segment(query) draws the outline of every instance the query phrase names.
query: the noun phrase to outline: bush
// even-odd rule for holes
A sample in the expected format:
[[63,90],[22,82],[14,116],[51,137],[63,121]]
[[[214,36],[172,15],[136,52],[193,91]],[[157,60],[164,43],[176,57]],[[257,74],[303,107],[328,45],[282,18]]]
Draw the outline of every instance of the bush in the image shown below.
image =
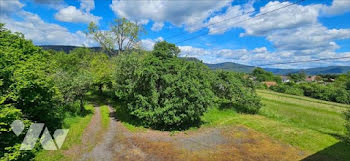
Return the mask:
[[292,83],[288,83],[284,84],[280,84],[277,86],[271,86],[270,89],[277,92],[289,94],[294,95],[303,96],[304,94],[304,90],[298,87],[296,84]]
[[23,35],[19,33],[11,33],[9,30],[5,29],[3,24],[0,24],[0,108],[0,136],[1,146],[0,159],[2,156],[6,160],[29,160],[33,155],[29,152],[18,151],[18,144],[22,141],[18,140],[24,137],[16,137],[10,129],[10,124],[15,120],[24,120],[43,123],[50,128],[60,127],[61,108],[59,108],[60,96],[58,91],[51,76],[53,70],[50,63],[50,54],[44,51],[39,47],[35,46],[31,41],[25,40]]
[[253,83],[247,79],[244,79],[243,76],[232,72],[224,71],[217,71],[215,74],[215,78],[213,81],[212,88],[217,98],[217,102],[221,108],[235,108],[239,112],[254,114],[258,112],[261,107],[260,99],[255,92]]
[[199,123],[200,118],[211,104],[213,96],[210,86],[210,82],[208,76],[209,70],[204,64],[196,62],[192,62],[177,58],[176,56],[179,52],[178,48],[165,42],[161,42],[155,45],[155,50],[150,54],[140,54],[134,53],[130,55],[120,55],[117,59],[117,68],[115,78],[116,95],[126,102],[128,112],[134,117],[141,122],[142,125],[158,129],[172,130],[175,129],[184,129]]
[[280,77],[279,76],[275,76],[272,72],[265,71],[264,69],[257,67],[259,68],[255,68],[252,73],[253,76],[257,78],[255,79],[260,82],[270,81],[274,81],[278,83],[281,83],[282,81]]
[[[23,140],[27,130],[32,122],[23,118],[23,115],[20,110],[10,106],[4,106],[0,105],[0,156],[0,160],[8,161],[19,160],[30,160],[34,155],[35,150],[29,151],[19,151],[20,147],[22,140]],[[17,137],[12,131],[10,124],[16,120],[21,120],[25,123],[25,128],[23,132]]]

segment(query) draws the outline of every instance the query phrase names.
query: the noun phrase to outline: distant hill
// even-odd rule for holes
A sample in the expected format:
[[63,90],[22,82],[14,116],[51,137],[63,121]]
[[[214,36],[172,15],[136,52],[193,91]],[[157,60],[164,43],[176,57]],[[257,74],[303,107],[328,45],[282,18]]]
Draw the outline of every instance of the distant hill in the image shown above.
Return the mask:
[[239,72],[250,73],[256,68],[252,66],[248,66],[240,64],[233,63],[227,62],[224,63],[214,64],[206,64],[208,67],[214,70],[220,69],[224,70],[233,71]]
[[[39,47],[41,47],[46,50],[64,51],[64,52],[68,53],[72,50],[76,49],[77,48],[81,48],[77,46],[73,46],[57,45],[42,45]],[[100,47],[89,47],[89,49],[96,51],[100,51],[103,49]]]
[[[305,69],[288,69],[268,68],[263,68],[264,70],[269,71],[275,74],[282,75],[286,75],[289,73],[293,73],[304,72],[308,75],[327,74],[341,74],[346,73],[350,70],[350,66],[331,66],[327,67],[321,67]],[[249,66],[233,63],[228,62],[228,63],[211,64],[207,64],[208,67],[212,69],[220,69],[233,71],[249,73],[253,71],[255,67],[251,66]]]
[[[308,75],[327,74],[341,74],[346,73],[350,70],[350,66],[331,66],[327,67],[322,67],[306,69],[289,69],[267,68],[263,68],[266,70],[279,75],[286,75],[289,73],[295,73],[303,71]],[[226,63],[210,64],[206,64],[209,68],[215,70],[220,69],[239,72],[250,73],[255,69],[255,67],[229,62],[224,62]],[[72,50],[79,47],[75,46],[71,46],[55,45],[43,45],[39,47],[41,47],[47,50],[52,49],[52,50],[61,51],[68,53]],[[196,58],[190,57],[184,57],[182,58],[191,61],[198,61],[202,62],[202,61]],[[101,47],[91,47],[90,49],[97,51],[101,51]]]

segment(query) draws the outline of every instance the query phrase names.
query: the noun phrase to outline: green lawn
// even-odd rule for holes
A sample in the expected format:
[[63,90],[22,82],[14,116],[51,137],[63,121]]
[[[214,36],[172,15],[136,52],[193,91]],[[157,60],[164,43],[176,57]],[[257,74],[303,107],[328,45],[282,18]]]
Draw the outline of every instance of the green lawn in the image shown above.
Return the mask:
[[310,129],[321,132],[326,134],[337,135],[341,136],[345,135],[346,130],[344,126],[345,122],[343,112],[347,109],[346,105],[317,100],[300,96],[294,97],[293,96],[269,91],[265,91],[259,90],[258,95],[262,97],[262,102],[265,106],[260,110],[260,114],[269,118],[283,122],[292,124],[298,127]]
[[342,112],[350,106],[341,104],[317,100],[305,97],[295,96],[283,94],[267,91],[259,90],[258,94],[261,98],[264,105],[258,115],[252,115],[238,114],[232,110],[220,110],[213,108],[208,110],[202,118],[204,122],[204,126],[228,126],[243,125],[269,136],[272,138],[299,148],[311,154],[317,153],[315,161],[321,155],[328,157],[330,159],[347,160],[344,158],[350,158],[350,147],[335,137],[336,136],[343,136],[345,132],[344,124],[345,122]]
[[[39,161],[58,160],[67,160],[64,155],[62,150],[66,150],[73,146],[74,145],[81,144],[81,138],[85,129],[88,125],[92,117],[93,113],[92,111],[91,113],[85,116],[72,116],[68,117],[64,120],[64,124],[62,128],[69,129],[69,131],[63,145],[62,146],[60,150],[54,151],[49,151],[43,150],[37,153],[35,159],[35,160]],[[93,111],[94,109],[93,105],[90,104],[85,107],[88,110]]]

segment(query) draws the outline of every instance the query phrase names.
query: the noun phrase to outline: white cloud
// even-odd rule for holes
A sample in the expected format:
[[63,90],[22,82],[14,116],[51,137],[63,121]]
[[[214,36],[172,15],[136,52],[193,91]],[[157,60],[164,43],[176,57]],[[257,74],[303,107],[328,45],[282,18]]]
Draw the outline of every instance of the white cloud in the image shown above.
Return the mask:
[[83,12],[82,10],[78,10],[75,6],[69,6],[67,7],[62,9],[58,11],[59,12],[55,14],[55,19],[60,21],[67,22],[81,23],[85,23],[87,24],[91,22],[98,24],[98,23],[101,18],[102,17],[95,16],[88,12]]
[[24,7],[24,3],[23,5],[19,0],[12,0],[10,1],[0,1],[0,16],[8,16],[10,14],[19,10],[23,7]]
[[174,0],[168,1],[163,1],[143,0],[141,1],[137,0],[133,1],[117,0],[112,0],[112,4],[110,6],[114,12],[118,17],[124,17],[130,19],[134,21],[139,21],[152,20],[159,23],[164,22],[169,22],[177,26],[185,25],[188,31],[192,31],[197,28],[203,25],[205,20],[215,12],[230,4],[231,0],[217,1],[213,0],[197,1],[184,1],[180,0],[178,1]]
[[50,8],[52,8],[56,10],[57,10],[61,9],[67,6],[67,4],[63,1],[65,0],[34,0],[35,3],[40,5],[44,5]]
[[[259,13],[255,15],[252,15],[251,11],[255,11],[251,4],[246,4],[245,7],[239,6],[231,6],[224,14],[215,16],[211,18],[208,23],[212,23],[220,21],[227,19],[231,17],[240,16],[232,20],[227,21],[224,25],[215,25],[209,26],[210,33],[221,33],[233,28],[237,27],[241,27],[245,29],[244,35],[250,35],[263,36],[277,30],[294,28],[305,25],[310,24],[316,23],[319,11],[322,5],[312,5],[306,6],[298,5],[294,5],[260,16],[260,15],[265,13],[271,11],[275,10],[284,6],[291,5],[291,2],[282,2],[274,1],[268,3],[264,6],[260,8]],[[256,18],[250,18],[256,16]]]
[[153,50],[153,48],[156,43],[157,42],[165,40],[161,37],[159,37],[155,39],[146,39],[140,40],[140,44],[143,49],[148,50],[148,51]]
[[[217,15],[209,19],[207,23],[209,29],[209,33],[212,34],[218,34],[223,33],[232,28],[237,27],[242,27],[237,23],[248,19],[254,12],[254,10],[253,3],[250,2],[243,6],[239,5],[231,6],[227,9],[225,13],[220,15]],[[213,24],[215,25],[210,25]]]
[[84,11],[89,12],[95,8],[94,0],[80,0],[81,4],[80,5],[80,9],[82,10],[86,10]]
[[[18,1],[1,1],[1,8],[6,6],[8,13],[0,15],[1,23],[5,23],[5,27],[9,29],[14,32],[20,32],[24,34],[26,38],[32,40],[35,44],[40,45],[73,45],[82,46],[82,45],[89,46],[93,46],[97,44],[94,41],[87,39],[84,33],[80,31],[74,32],[76,33],[71,33],[68,29],[59,25],[51,23],[47,23],[42,20],[39,15],[28,12],[23,10],[22,8],[24,5]],[[13,15],[21,18],[21,20],[15,20],[9,17]]]
[[350,29],[329,29],[319,24],[315,24],[301,27],[295,29],[281,30],[273,33],[269,35],[267,35],[267,39],[273,43],[275,47],[279,50],[283,50],[292,51],[298,54],[308,55],[309,54],[317,54],[324,51],[334,51],[340,47],[333,41],[340,39],[350,38]]
[[163,28],[164,24],[165,23],[161,23],[157,22],[155,23],[154,23],[151,29],[153,31],[159,31]]
[[[251,6],[253,4],[246,4],[245,7],[237,6],[229,7],[225,13],[211,18],[208,23],[218,22],[228,18],[242,15],[234,21],[228,21],[223,25],[213,25],[208,27],[211,34],[216,34],[225,32],[233,28],[242,28],[246,31],[240,35],[243,36],[262,36],[271,42],[278,52],[287,55],[295,54],[300,55],[316,55],[322,52],[332,52],[340,47],[334,41],[340,39],[345,39],[350,38],[350,29],[329,29],[320,24],[318,21],[319,14],[324,5],[319,4],[305,5],[307,6],[299,5],[293,5],[289,2],[282,2],[274,1],[268,3],[259,9],[259,13],[255,15],[243,14],[253,10]],[[291,6],[278,10],[262,16],[259,15],[272,11],[287,5],[291,5]],[[243,23],[236,23],[241,21]],[[250,18],[256,16],[256,18]]]
[[[181,52],[180,56],[185,57],[194,57],[204,61],[206,63],[214,64],[215,63],[231,62],[248,65],[254,66],[258,66],[274,68],[283,68],[287,69],[304,68],[309,68],[323,66],[339,65],[342,66],[348,65],[350,63],[350,59],[343,59],[327,61],[313,62],[303,62],[291,64],[277,64],[275,63],[288,62],[294,62],[312,60],[322,58],[330,58],[350,56],[350,52],[337,53],[330,51],[325,51],[320,53],[316,55],[298,55],[291,52],[285,51],[280,52],[280,51],[273,52],[269,52],[266,47],[256,48],[252,50],[242,49],[209,49],[197,48],[190,46],[180,46]],[[267,64],[276,64],[274,65],[261,66]]]
[[95,16],[89,12],[95,8],[94,0],[80,0],[80,9],[78,9],[74,6],[70,6],[60,9],[55,15],[55,19],[61,21],[66,22],[81,23],[85,23],[87,24],[91,22],[98,24],[99,20],[103,17]]
[[349,12],[350,12],[350,1],[348,0],[333,0],[332,4],[330,5],[332,6],[324,6],[322,10],[323,14],[328,15],[335,15],[344,13]]

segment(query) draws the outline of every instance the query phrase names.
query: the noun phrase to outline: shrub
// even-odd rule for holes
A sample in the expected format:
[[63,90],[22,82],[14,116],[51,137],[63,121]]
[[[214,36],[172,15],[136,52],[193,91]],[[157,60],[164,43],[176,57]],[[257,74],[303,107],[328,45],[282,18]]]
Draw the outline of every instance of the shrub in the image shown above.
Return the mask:
[[[25,134],[29,127],[31,123],[32,122],[23,118],[23,115],[20,110],[15,108],[11,106],[5,105],[7,106],[0,105],[0,156],[0,160],[8,161],[21,160],[30,160],[34,155],[35,150],[29,151],[19,151],[21,143],[24,138]],[[25,123],[25,128],[23,132],[18,137],[13,133],[11,128],[10,125],[14,120],[21,120]]]
[[233,107],[239,112],[254,114],[258,112],[261,107],[260,98],[255,94],[254,86],[252,82],[248,80],[243,78],[243,76],[232,72],[224,71],[217,71],[215,74],[215,78],[213,81],[212,88],[217,98],[217,102],[221,108],[229,108]]
[[52,70],[49,59],[50,55],[39,47],[35,46],[31,41],[25,40],[23,35],[19,33],[11,33],[9,30],[5,29],[3,24],[0,24],[0,107],[0,134],[1,147],[0,158],[5,156],[5,160],[28,160],[32,155],[28,152],[24,152],[18,151],[18,145],[20,137],[16,137],[10,130],[10,124],[15,120],[25,120],[27,119],[34,122],[42,122],[50,128],[59,127],[61,115],[59,106],[60,96],[51,76]]
[[158,129],[172,130],[173,129],[183,129],[199,123],[200,118],[211,104],[213,96],[210,86],[210,82],[208,76],[209,70],[204,64],[196,62],[192,62],[177,58],[176,56],[179,52],[178,48],[165,42],[161,42],[155,45],[155,50],[150,54],[141,54],[134,53],[130,55],[121,55],[117,60],[117,68],[115,78],[116,95],[127,103],[127,111],[144,125]]
[[264,69],[258,67],[253,70],[252,75],[256,77],[256,80],[260,82],[269,81],[276,81],[274,82],[280,83],[282,82],[281,78],[279,76],[275,76],[272,72],[265,71]]

